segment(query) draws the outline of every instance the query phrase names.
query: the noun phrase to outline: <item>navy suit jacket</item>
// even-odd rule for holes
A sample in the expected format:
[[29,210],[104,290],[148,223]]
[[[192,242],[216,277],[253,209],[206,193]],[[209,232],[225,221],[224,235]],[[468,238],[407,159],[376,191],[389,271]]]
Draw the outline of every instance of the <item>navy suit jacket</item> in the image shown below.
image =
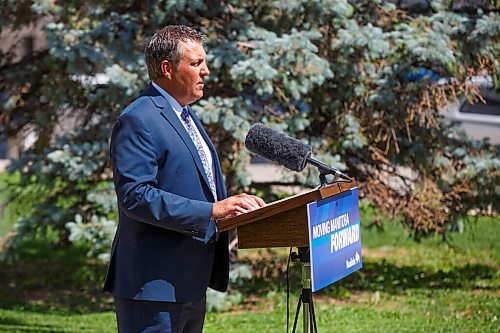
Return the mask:
[[[205,238],[210,221],[214,199],[197,150],[187,132],[167,101],[153,86],[149,85],[136,100],[125,109],[118,119],[113,129],[110,148],[114,182],[118,201],[119,223],[112,247],[110,263],[103,290],[122,298],[156,301],[187,302],[201,300],[205,295],[207,286],[220,291],[227,291],[229,263],[228,256],[228,233],[221,233],[217,241],[205,243],[199,240]],[[198,119],[189,107],[190,114],[212,153],[218,201],[224,199],[227,195],[216,151]]]

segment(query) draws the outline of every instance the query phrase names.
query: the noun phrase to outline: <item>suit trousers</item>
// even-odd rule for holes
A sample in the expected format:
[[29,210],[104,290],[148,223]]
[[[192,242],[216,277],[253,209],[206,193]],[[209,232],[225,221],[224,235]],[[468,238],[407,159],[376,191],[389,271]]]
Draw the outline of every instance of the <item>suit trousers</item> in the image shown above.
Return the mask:
[[201,333],[203,328],[206,306],[206,298],[196,302],[172,302],[150,301],[127,299],[115,297],[115,304],[118,328],[118,333],[151,333],[155,332],[162,333]]

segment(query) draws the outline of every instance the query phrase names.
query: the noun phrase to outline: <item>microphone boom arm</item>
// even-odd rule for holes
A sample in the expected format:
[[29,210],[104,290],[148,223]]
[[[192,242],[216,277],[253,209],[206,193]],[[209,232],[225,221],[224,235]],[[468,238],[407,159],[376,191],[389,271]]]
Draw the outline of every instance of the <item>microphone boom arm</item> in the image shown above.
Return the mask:
[[352,181],[350,177],[336,169],[325,164],[310,157],[307,157],[307,163],[308,163],[316,167],[320,173],[320,181],[322,185],[328,184],[328,182],[325,176],[330,174],[335,176],[333,177],[338,177],[350,182]]

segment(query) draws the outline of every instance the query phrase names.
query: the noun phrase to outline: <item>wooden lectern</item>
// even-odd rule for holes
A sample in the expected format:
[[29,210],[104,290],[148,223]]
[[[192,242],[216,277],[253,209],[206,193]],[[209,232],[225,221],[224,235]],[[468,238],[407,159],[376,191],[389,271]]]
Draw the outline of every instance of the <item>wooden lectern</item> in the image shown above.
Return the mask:
[[[311,287],[311,269],[309,257],[309,234],[307,204],[321,200],[357,187],[356,183],[354,179],[350,182],[338,182],[320,187],[311,191],[274,202],[256,210],[231,218],[219,220],[217,224],[220,232],[237,228],[238,234],[238,247],[242,249],[249,248],[294,247],[298,248],[296,259],[302,266],[302,288],[297,307],[292,333],[296,330],[300,308],[303,303],[303,332],[317,332],[316,322]],[[287,315],[287,332],[288,330],[288,313]]]
[[309,247],[309,241],[307,204],[318,201],[351,189],[357,187],[356,183],[353,178],[352,182],[340,182],[320,187],[311,191],[274,202],[256,210],[231,218],[219,220],[217,224],[219,231],[224,231],[237,228],[238,234],[238,248],[242,249],[253,248],[286,247]]

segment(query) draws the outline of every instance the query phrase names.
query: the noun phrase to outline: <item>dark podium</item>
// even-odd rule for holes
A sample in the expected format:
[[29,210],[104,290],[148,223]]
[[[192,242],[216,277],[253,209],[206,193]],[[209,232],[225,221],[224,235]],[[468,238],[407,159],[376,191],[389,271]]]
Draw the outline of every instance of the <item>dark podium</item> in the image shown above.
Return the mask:
[[323,185],[311,191],[294,196],[268,204],[264,207],[235,217],[217,221],[219,232],[237,228],[238,236],[238,245],[239,249],[277,247],[298,247],[298,252],[294,259],[302,264],[302,289],[297,308],[292,332],[295,332],[301,305],[303,303],[303,332],[317,332],[311,286],[311,271],[309,255],[309,234],[307,204],[318,201],[357,187],[356,181],[352,178],[350,182],[341,181],[331,184]]

